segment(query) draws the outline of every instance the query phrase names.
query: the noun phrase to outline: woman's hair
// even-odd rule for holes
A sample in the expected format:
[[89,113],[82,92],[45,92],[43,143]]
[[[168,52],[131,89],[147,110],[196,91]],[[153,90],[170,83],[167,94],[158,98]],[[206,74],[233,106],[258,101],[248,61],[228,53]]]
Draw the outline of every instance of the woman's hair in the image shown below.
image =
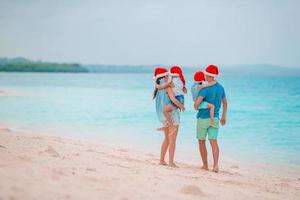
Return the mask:
[[[155,99],[157,94],[158,90],[156,87],[156,85],[153,93],[153,99]],[[157,79],[156,80],[156,84],[160,84],[160,80],[165,77],[161,77]]]

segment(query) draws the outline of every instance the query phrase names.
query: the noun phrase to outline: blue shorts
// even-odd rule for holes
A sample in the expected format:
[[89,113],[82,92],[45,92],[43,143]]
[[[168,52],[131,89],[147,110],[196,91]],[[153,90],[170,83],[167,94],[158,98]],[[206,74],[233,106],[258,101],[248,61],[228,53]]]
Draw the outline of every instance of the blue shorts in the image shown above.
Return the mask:
[[[184,104],[184,96],[182,95],[178,95],[174,97],[182,104]],[[179,109],[179,108],[175,103],[170,100],[170,104],[177,109]]]

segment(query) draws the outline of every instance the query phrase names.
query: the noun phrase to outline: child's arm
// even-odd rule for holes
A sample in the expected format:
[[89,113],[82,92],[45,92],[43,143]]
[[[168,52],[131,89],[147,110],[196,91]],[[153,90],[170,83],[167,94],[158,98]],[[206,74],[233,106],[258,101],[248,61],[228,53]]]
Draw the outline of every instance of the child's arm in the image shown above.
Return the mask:
[[203,96],[199,96],[196,100],[194,104],[195,111],[196,110],[200,109],[199,108],[199,106],[203,99]]
[[187,94],[187,89],[184,85],[183,89],[182,89],[185,94]]
[[168,88],[167,91],[167,93],[171,101],[175,104],[180,108],[180,110],[184,111],[185,109],[184,105],[179,102],[175,97],[172,89],[170,88]]
[[171,82],[167,82],[169,83],[166,83],[162,85],[156,84],[155,87],[160,90],[163,89],[165,89],[171,86]]
[[203,84],[198,86],[198,90],[200,90],[204,88],[210,87],[216,84],[217,82],[218,81],[213,81],[207,84]]

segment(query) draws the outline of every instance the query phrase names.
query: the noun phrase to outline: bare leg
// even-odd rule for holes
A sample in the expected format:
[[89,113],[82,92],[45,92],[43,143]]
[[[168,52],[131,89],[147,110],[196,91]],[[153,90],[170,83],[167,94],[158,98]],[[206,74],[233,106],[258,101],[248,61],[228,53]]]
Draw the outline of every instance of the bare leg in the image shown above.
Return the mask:
[[219,170],[218,159],[219,161],[219,149],[217,141],[218,140],[212,139],[210,141],[209,139],[212,148],[213,158],[214,160],[213,171],[217,173]]
[[171,116],[169,115],[169,111],[170,112],[176,109],[177,108],[175,108],[170,104],[169,104],[163,109],[163,113],[166,118],[166,119],[170,128],[171,127],[173,126],[173,122]]
[[169,126],[169,166],[172,167],[177,167],[174,162],[174,157],[176,145],[176,140],[178,132],[179,125],[174,125],[176,126]]
[[164,133],[165,135],[164,140],[161,146],[160,161],[160,165],[167,165],[167,163],[165,161],[165,156],[169,146],[169,131],[168,127],[164,127]]
[[198,140],[199,145],[199,149],[202,160],[203,166],[201,168],[205,170],[208,170],[208,166],[207,155],[206,143],[205,142],[207,141],[203,140]]
[[212,127],[217,128],[218,128],[218,127],[214,120],[214,105],[209,103],[208,103],[207,107],[209,108],[210,112],[210,122]]

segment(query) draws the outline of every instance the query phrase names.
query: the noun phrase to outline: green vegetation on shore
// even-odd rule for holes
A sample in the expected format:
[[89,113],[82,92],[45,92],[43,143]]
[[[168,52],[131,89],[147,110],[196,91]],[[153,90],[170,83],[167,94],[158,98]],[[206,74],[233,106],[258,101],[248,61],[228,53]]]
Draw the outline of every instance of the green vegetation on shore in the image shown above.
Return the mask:
[[7,72],[71,72],[75,73],[82,72],[88,72],[88,69],[87,69],[83,67],[79,64],[74,63],[68,64],[70,63],[60,63],[40,62],[36,62],[32,61],[22,58],[16,58],[10,59],[4,58],[0,58],[0,71]]
[[11,72],[88,72],[88,70],[82,67],[78,64],[67,64],[49,63],[32,63],[28,64],[6,64],[4,65],[0,64],[0,71]]

